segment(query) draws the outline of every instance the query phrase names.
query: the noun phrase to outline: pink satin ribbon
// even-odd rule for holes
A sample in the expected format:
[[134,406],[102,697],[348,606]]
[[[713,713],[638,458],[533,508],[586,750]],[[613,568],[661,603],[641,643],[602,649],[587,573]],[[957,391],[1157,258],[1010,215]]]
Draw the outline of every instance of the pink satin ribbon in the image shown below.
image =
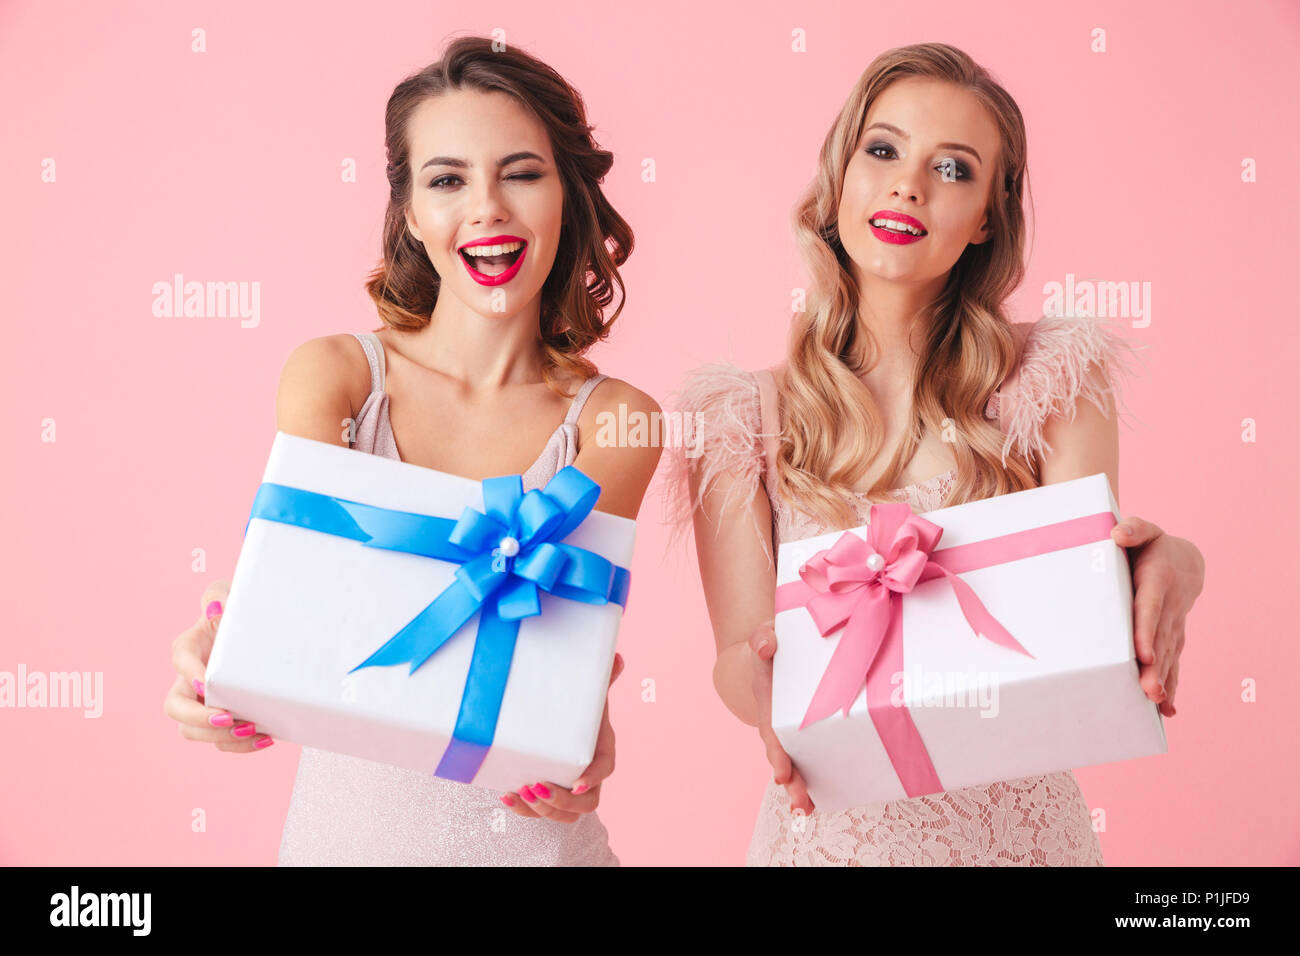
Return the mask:
[[892,675],[903,671],[902,598],[919,584],[943,576],[953,589],[962,613],[974,632],[1006,648],[1034,658],[985,608],[968,584],[956,574],[1110,538],[1115,516],[1107,511],[965,545],[935,550],[944,528],[916,514],[907,503],[872,504],[866,541],[851,531],[844,532],[832,546],[817,553],[800,568],[800,580],[777,587],[775,612],[806,606],[822,636],[844,631],[809,705],[799,730],[840,710],[846,715],[865,684],[869,714],[908,796],[941,792],[944,788],[907,708],[890,705]]

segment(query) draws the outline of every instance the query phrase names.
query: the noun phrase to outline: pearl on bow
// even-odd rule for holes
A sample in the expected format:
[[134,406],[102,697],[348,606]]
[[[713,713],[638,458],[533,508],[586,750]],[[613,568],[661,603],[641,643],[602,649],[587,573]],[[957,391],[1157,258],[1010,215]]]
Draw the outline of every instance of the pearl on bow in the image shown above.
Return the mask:
[[520,542],[512,536],[505,536],[499,542],[499,546],[492,551],[493,560],[492,565],[493,571],[498,573],[505,572],[509,565],[509,559],[517,555],[520,550]]
[[[884,556],[876,552],[872,552],[867,558],[865,562],[867,567],[874,572],[879,572],[886,566],[886,560]],[[808,564],[806,562],[799,567],[798,571],[801,575],[806,572],[808,568]]]

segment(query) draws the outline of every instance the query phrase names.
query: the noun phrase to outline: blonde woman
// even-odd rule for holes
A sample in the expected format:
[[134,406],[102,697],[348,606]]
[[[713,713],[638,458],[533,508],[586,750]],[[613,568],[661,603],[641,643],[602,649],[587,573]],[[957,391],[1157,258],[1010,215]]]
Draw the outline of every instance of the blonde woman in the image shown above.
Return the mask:
[[[757,727],[775,775],[763,798],[747,858],[750,865],[1102,864],[1101,851],[1082,792],[1070,771],[826,813],[816,812],[800,774],[771,732],[770,701],[776,547],[782,542],[867,523],[871,502],[907,501],[917,513],[1105,471],[1118,499],[1118,378],[1133,350],[1100,320],[1049,317],[1030,324],[1010,324],[1003,305],[1024,275],[1026,136],[1020,111],[1008,93],[962,51],[940,43],[894,49],[875,59],[859,80],[822,145],[818,176],[797,208],[796,233],[811,280],[807,310],[796,317],[784,363],[754,373],[720,363],[690,372],[675,404],[696,415],[704,454],[691,460],[678,450],[670,459],[669,515],[681,530],[693,523],[700,570],[716,644],[715,686],[724,703],[743,722]],[[1143,689],[1171,717],[1186,616],[1203,583],[1203,560],[1194,545],[1130,516],[1113,531],[1134,565],[1136,645]],[[795,810],[814,814],[794,827]]]

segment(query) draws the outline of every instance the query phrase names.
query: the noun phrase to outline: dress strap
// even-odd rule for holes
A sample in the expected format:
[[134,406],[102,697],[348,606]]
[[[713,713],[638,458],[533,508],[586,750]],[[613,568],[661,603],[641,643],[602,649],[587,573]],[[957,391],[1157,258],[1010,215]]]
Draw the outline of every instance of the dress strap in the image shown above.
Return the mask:
[[779,449],[780,428],[779,419],[779,398],[774,376],[770,369],[762,369],[753,373],[759,387],[760,425],[767,473],[775,481],[777,456]]
[[366,354],[371,373],[371,392],[383,392],[385,387],[386,359],[382,343],[374,333],[352,333],[360,342]]
[[592,390],[609,376],[604,374],[598,374],[589,378],[580,386],[571,403],[563,424],[576,424],[580,414]]

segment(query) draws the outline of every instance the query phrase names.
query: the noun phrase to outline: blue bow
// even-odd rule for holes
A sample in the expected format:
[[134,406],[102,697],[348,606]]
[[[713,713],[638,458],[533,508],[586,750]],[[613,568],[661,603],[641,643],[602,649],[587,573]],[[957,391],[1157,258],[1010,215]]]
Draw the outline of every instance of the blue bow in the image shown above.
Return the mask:
[[260,485],[250,515],[357,540],[365,545],[427,556],[458,563],[454,581],[394,636],[348,673],[367,667],[409,663],[412,674],[475,614],[480,613],[476,642],[455,728],[435,775],[463,782],[472,782],[492,742],[514,650],[520,620],[541,613],[539,589],[556,596],[595,605],[614,603],[625,607],[630,583],[628,570],[595,553],[562,541],[590,514],[601,488],[573,465],[561,469],[543,489],[523,493],[520,474],[483,480],[484,513],[467,507],[458,520],[392,510],[269,482]]

